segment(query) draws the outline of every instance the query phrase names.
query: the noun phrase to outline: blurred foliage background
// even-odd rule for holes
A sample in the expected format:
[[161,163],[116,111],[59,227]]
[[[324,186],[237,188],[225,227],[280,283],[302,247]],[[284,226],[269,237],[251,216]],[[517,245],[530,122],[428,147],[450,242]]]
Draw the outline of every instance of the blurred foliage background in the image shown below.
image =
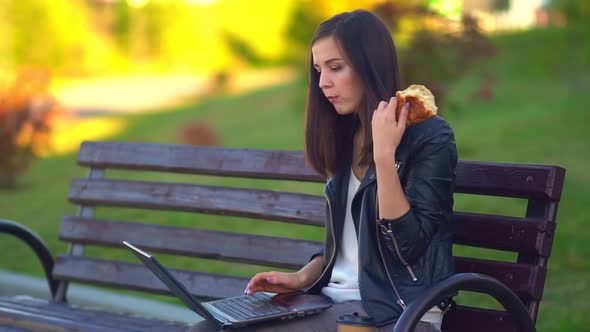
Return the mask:
[[[578,231],[588,222],[590,194],[589,149],[590,98],[584,96],[590,87],[590,1],[566,0],[314,0],[267,1],[259,0],[0,0],[0,218],[20,221],[39,234],[56,254],[68,249],[56,239],[62,216],[77,213],[66,199],[71,178],[85,176],[86,170],[76,166],[76,150],[82,140],[90,139],[216,145],[257,148],[302,149],[309,43],[317,24],[336,13],[357,8],[369,9],[381,17],[389,28],[398,48],[403,84],[423,83],[434,92],[441,114],[454,126],[460,159],[559,165],[568,169],[546,289],[537,326],[540,331],[584,331],[590,326],[590,260],[590,233]],[[322,239],[321,231],[275,223],[207,217],[201,224],[215,229],[292,235],[310,239]],[[198,224],[193,214],[98,208],[97,217],[181,225]],[[26,247],[4,236],[0,242],[0,268],[40,276],[41,270]],[[457,196],[457,210],[522,216],[526,207],[521,201]],[[320,194],[321,187],[271,182],[259,186],[281,190],[299,190]],[[197,268],[204,263],[171,259],[165,261],[174,267]],[[264,268],[242,266],[233,270],[239,275],[248,276]],[[187,182],[195,180],[188,176],[169,176],[165,180]],[[514,259],[509,253],[485,252],[491,256]],[[207,268],[213,271],[228,268],[207,261]],[[467,298],[479,304],[494,305],[482,298]],[[463,248],[455,248],[460,255],[474,254]],[[150,179],[154,174],[136,174],[137,178]]]

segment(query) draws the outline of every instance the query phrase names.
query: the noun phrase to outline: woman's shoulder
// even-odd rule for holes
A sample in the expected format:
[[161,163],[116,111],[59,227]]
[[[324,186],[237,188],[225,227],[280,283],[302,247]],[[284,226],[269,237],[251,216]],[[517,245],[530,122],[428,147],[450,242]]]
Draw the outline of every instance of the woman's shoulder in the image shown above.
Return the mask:
[[434,117],[413,125],[407,128],[406,129],[404,137],[408,142],[417,143],[425,143],[435,141],[445,141],[449,139],[454,139],[454,133],[449,123],[438,115]]

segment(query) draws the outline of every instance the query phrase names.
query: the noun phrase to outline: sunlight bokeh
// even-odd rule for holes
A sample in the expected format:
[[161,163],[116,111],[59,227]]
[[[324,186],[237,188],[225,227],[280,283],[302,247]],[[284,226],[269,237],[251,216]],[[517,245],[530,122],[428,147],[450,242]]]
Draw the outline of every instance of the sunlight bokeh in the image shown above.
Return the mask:
[[80,147],[80,143],[85,140],[97,140],[114,135],[125,129],[126,123],[123,119],[108,117],[98,117],[87,119],[80,119],[73,117],[68,117],[64,116],[57,119],[54,124],[54,134],[50,137],[48,145],[46,149],[42,150],[40,154],[45,157],[55,155],[61,155],[77,151]]

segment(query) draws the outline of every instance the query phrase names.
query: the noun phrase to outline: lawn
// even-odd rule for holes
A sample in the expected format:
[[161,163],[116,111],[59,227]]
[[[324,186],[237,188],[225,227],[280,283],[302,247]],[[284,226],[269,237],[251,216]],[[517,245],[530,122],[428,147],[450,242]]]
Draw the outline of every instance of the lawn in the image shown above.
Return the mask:
[[[590,232],[582,231],[590,211],[590,172],[586,171],[590,163],[590,131],[586,128],[590,122],[590,99],[584,96],[590,88],[590,42],[586,30],[539,30],[523,33],[493,37],[499,51],[497,56],[452,84],[448,109],[443,109],[443,116],[454,126],[460,159],[558,165],[567,168],[566,183],[558,216],[558,225],[544,297],[540,309],[538,331],[581,331],[590,326],[590,301],[590,262],[587,258],[590,253]],[[190,121],[206,121],[220,133],[223,145],[235,147],[303,149],[303,114],[294,84],[287,84],[240,96],[207,98],[185,106],[157,113],[123,116],[122,120],[128,123],[127,129],[111,140],[175,143],[179,126]],[[0,191],[0,217],[24,223],[43,238],[55,254],[68,249],[56,239],[62,216],[77,213],[76,207],[66,201],[69,183],[72,178],[85,176],[87,170],[76,166],[74,154],[38,160],[21,180],[18,188],[12,191]],[[322,239],[322,231],[312,227],[298,227],[234,218],[207,217],[209,228],[278,234],[290,232],[302,238]],[[523,215],[526,207],[522,200],[515,200],[457,195],[456,210]],[[0,250],[3,254],[1,268],[41,276],[41,270],[29,251],[15,241],[2,237]],[[188,213],[169,214],[127,209],[116,215],[118,219],[166,223],[173,225],[200,224],[199,217]],[[496,80],[492,88],[492,99],[488,101],[473,101],[469,97],[478,85],[483,70],[493,73]],[[284,190],[302,190],[321,195],[321,185],[302,185],[294,183],[256,182],[259,186]],[[193,260],[177,260],[165,257],[165,262],[176,267],[192,268],[202,264]],[[166,176],[167,181],[195,182],[196,176]],[[241,266],[235,274],[248,276],[262,268]],[[115,218],[113,210],[97,209],[97,216]],[[108,255],[131,259],[127,253],[109,249]],[[476,251],[457,247],[459,255],[473,255]],[[150,179],[154,173],[134,173],[133,177]],[[217,264],[207,264],[212,272],[225,267]],[[470,301],[486,301],[476,297],[465,297]],[[108,176],[119,177],[120,172],[109,172]],[[244,180],[237,185],[248,185],[254,182]],[[509,258],[511,254],[488,252]]]

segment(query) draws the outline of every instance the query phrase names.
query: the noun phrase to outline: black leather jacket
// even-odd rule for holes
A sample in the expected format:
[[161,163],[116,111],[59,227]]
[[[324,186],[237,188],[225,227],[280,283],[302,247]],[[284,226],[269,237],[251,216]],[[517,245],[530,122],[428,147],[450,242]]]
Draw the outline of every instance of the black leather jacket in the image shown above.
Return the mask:
[[[358,279],[363,308],[379,325],[391,323],[397,319],[408,304],[428,286],[453,275],[452,246],[452,213],[457,155],[453,131],[445,120],[438,116],[407,128],[396,153],[397,170],[406,196],[411,207],[409,212],[397,219],[377,219],[377,187],[375,165],[371,164],[352,202],[352,215],[358,239],[359,271]],[[334,177],[329,179],[325,187],[326,201],[326,237],[323,250],[317,254],[323,254],[325,258],[321,276],[307,291],[311,293],[318,293],[329,282],[336,257],[336,252],[341,246],[347,191],[350,173],[350,162],[346,164]]]

